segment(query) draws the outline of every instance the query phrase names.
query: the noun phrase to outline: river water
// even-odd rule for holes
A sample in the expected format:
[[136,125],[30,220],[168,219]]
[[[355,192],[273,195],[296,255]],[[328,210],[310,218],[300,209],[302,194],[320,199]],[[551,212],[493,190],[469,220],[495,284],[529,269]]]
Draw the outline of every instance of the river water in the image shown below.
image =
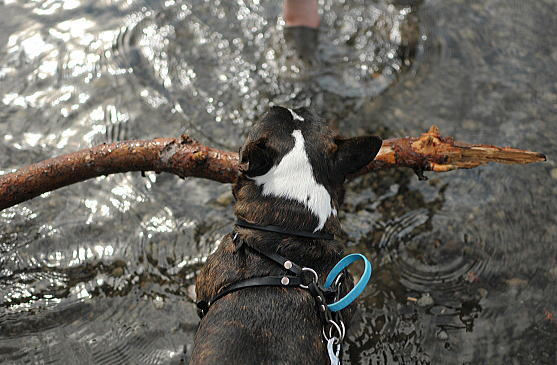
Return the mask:
[[[557,356],[557,167],[554,162],[557,152],[557,2],[550,0],[429,0],[321,1],[322,21],[317,57],[310,65],[300,61],[284,43],[280,2],[262,1],[0,0],[0,173],[67,152],[110,141],[187,134],[211,146],[237,150],[251,125],[271,104],[310,105],[346,135],[377,133],[384,137],[417,136],[433,124],[458,140],[518,147],[547,153],[548,163],[525,166],[487,166],[471,170],[429,175],[429,181],[419,181],[410,170],[379,171],[350,183],[341,218],[350,252],[364,252],[374,263],[375,275],[358,303],[359,313],[352,326],[343,355],[344,364],[556,364]],[[70,186],[0,212],[0,363],[175,364],[187,359],[198,322],[191,294],[196,272],[234,222],[229,185],[168,175],[130,173],[99,178]]]

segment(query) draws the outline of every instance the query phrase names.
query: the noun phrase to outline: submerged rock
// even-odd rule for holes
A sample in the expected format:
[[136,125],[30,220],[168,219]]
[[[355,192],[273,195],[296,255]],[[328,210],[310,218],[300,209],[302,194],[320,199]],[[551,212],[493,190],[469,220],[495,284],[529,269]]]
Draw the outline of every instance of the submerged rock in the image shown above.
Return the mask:
[[430,295],[429,293],[425,293],[418,299],[417,303],[420,307],[424,307],[433,305],[434,304],[434,300],[433,299]]
[[443,330],[441,330],[437,332],[437,338],[442,341],[444,341],[448,340],[449,337],[447,332]]

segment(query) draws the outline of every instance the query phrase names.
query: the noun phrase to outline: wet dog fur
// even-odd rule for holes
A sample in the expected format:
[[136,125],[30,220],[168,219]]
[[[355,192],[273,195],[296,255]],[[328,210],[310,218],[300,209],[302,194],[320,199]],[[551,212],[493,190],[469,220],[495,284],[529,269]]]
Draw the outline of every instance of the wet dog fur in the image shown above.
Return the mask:
[[[343,199],[345,177],[371,162],[379,150],[382,141],[377,137],[368,136],[345,139],[336,136],[325,123],[306,108],[292,110],[273,106],[268,113],[254,126],[240,152],[240,175],[233,189],[236,216],[246,221],[260,225],[276,225],[293,231],[324,232],[337,235],[342,233],[337,213]],[[190,364],[325,364],[329,361],[322,334],[322,325],[318,316],[313,298],[308,291],[300,288],[261,287],[243,289],[227,295],[215,302],[200,323],[196,335]],[[229,233],[223,239],[219,247],[208,259],[197,278],[196,291],[198,300],[208,300],[228,285],[249,278],[272,275],[284,275],[285,271],[270,260],[245,248],[238,250]],[[330,270],[343,256],[343,244],[335,240],[311,239],[237,227],[236,231],[246,244],[270,252],[276,252],[302,266],[313,268],[319,276],[321,285]],[[351,305],[343,311],[345,323],[349,322],[352,310]],[[345,277],[344,292],[353,286],[352,278]]]

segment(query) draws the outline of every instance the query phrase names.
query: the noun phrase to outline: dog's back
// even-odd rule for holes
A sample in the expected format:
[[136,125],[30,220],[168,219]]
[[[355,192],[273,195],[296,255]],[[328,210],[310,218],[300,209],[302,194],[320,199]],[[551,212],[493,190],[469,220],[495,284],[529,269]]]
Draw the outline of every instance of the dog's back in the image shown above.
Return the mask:
[[[314,300],[306,290],[287,288],[265,287],[261,288],[248,288],[229,294],[216,302],[201,322],[195,338],[195,346],[191,360],[191,364],[324,364],[327,358],[325,349],[320,336],[322,324],[316,314]],[[236,267],[239,274],[235,274],[238,281],[248,277],[278,274],[280,270],[275,270],[269,262],[265,262],[254,253],[243,252],[231,255],[238,255],[237,260],[224,259],[229,268]],[[214,277],[222,276],[223,270],[222,260],[228,250],[222,246],[213,254],[201,274],[197,283],[202,285],[206,279],[212,282],[204,288],[214,287]],[[261,264],[255,271],[242,270],[242,265],[235,266],[245,260],[250,260],[256,265]],[[205,299],[212,296],[199,291]],[[227,236],[226,241],[232,241]]]
[[201,323],[195,339],[196,346],[192,356],[192,364],[325,364],[327,359],[325,348],[319,335],[321,328],[321,323],[316,315],[313,300],[309,295],[304,297],[295,294],[293,290],[280,290],[273,288],[247,289],[241,293],[233,293],[211,311],[211,315]]

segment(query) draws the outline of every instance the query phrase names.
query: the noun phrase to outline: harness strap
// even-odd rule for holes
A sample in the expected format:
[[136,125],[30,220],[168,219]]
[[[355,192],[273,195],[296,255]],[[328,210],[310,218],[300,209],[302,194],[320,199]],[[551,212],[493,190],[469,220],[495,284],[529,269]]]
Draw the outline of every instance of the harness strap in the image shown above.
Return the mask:
[[[270,259],[285,269],[296,275],[301,275],[302,269],[300,266],[278,254],[272,252],[268,252],[259,248],[248,245],[242,240],[239,240],[239,243],[237,243],[236,250],[239,250],[239,248],[244,246],[244,245],[260,254],[261,255]],[[235,243],[238,237],[233,236],[233,240]]]
[[[219,299],[230,293],[244,288],[266,286],[299,287],[309,289],[307,285],[318,284],[311,281],[304,281],[304,270],[308,270],[289,260],[278,254],[270,252],[248,245],[242,239],[238,239],[238,235],[235,231],[232,237],[233,241],[236,245],[236,252],[245,247],[252,250],[261,255],[270,259],[279,265],[284,269],[292,273],[297,276],[269,276],[252,278],[240,281],[229,285],[219,292],[208,301],[201,300],[197,302],[198,314],[201,319],[208,311],[209,307]],[[319,292],[326,301],[334,300],[336,293],[336,288],[320,288]],[[314,297],[316,293],[314,288],[314,292],[310,291]],[[314,280],[318,280],[316,275]]]
[[247,222],[239,217],[236,222],[236,225],[241,227],[259,230],[277,233],[294,236],[299,236],[299,237],[319,239],[328,240],[334,240],[334,235],[328,233],[320,232],[294,231],[290,231],[279,226],[269,225],[263,226]]
[[301,282],[301,278],[296,276],[266,276],[264,277],[259,277],[248,279],[229,285],[208,301],[201,301],[197,302],[198,314],[202,317],[206,314],[210,306],[219,299],[231,293],[241,289],[252,287],[270,286],[291,287],[300,287]]
[[[231,293],[244,288],[267,286],[284,287],[295,287],[307,289],[315,301],[318,314],[323,325],[322,331],[327,344],[327,349],[332,365],[338,365],[340,348],[346,332],[342,316],[340,311],[350,304],[363,290],[371,275],[371,265],[365,256],[358,254],[352,254],[345,257],[335,265],[327,277],[323,287],[318,284],[318,275],[312,268],[302,267],[274,252],[270,252],[248,245],[243,239],[238,240],[238,233],[234,232],[232,238],[235,245],[235,253],[245,246],[261,255],[270,259],[295,276],[269,276],[246,279],[229,285],[219,292],[208,301],[200,300],[197,304],[199,318],[203,318],[212,304],[219,299]],[[351,263],[358,260],[363,260],[365,266],[363,276],[349,293],[339,300],[341,283],[339,279],[347,277],[342,274]],[[258,226],[238,219],[236,226],[266,231],[309,238],[332,240],[335,236],[325,233],[291,232],[277,226]],[[304,281],[303,272],[310,272],[314,276],[313,280]],[[331,301],[335,303],[327,304]]]

